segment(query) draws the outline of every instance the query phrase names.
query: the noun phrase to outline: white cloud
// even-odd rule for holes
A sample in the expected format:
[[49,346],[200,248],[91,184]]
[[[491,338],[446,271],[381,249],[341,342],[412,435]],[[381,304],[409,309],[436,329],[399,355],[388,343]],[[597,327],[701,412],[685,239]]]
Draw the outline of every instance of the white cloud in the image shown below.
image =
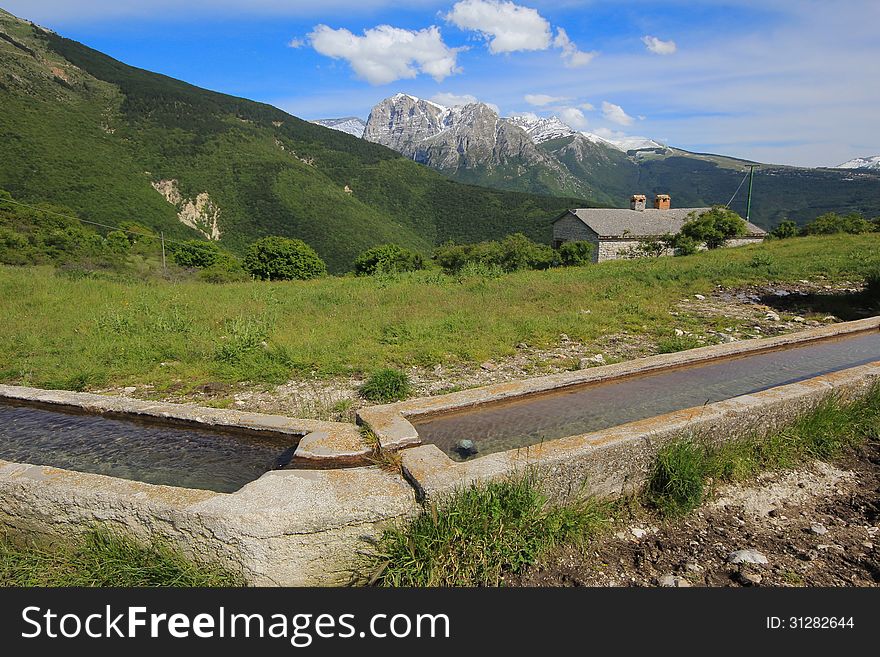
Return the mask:
[[545,94],[526,94],[523,99],[529,104],[535,106],[543,106],[568,100],[568,97],[562,97],[552,96]]
[[590,63],[597,53],[580,51],[574,42],[572,42],[563,28],[559,27],[553,45],[562,50],[562,58],[566,66],[570,68],[576,68],[584,66]]
[[358,36],[343,28],[335,29],[319,24],[308,36],[311,45],[319,53],[333,58],[347,60],[358,76],[375,85],[385,84],[404,78],[414,78],[421,72],[439,81],[461,70],[457,65],[457,54],[460,49],[448,47],[443,41],[439,29],[435,26],[416,31],[407,30],[386,25],[364,30],[364,36]]
[[634,119],[625,112],[621,106],[603,100],[602,107],[602,112],[605,119],[614,123],[625,126],[631,125],[633,123]]
[[551,24],[539,14],[537,10],[521,6],[509,1],[493,0],[462,0],[454,5],[452,9],[445,17],[447,21],[462,29],[477,31],[489,44],[489,50],[494,54],[521,51],[546,50],[551,44]]
[[497,113],[501,113],[499,107],[495,104],[479,100],[477,97],[471,94],[456,94],[448,92],[440,92],[431,97],[431,101],[446,107],[457,107],[475,103],[483,103]]
[[594,110],[595,108],[591,103],[587,102],[583,103],[581,103],[578,107],[583,110],[590,111]]
[[560,110],[559,115],[561,120],[572,128],[579,130],[586,129],[588,122],[581,110],[575,107],[565,107]]
[[298,37],[294,37],[287,43],[288,47],[296,49],[300,48],[306,45],[306,41]]
[[514,117],[521,118],[531,121],[537,121],[540,117],[536,113],[527,111],[525,112],[517,112],[511,115]]
[[479,102],[477,98],[470,94],[456,94],[448,92],[442,92],[434,95],[430,100],[438,104],[449,107],[461,106]]
[[660,55],[669,55],[675,53],[677,49],[676,43],[673,40],[665,41],[653,36],[647,35],[642,37],[642,41],[650,52]]

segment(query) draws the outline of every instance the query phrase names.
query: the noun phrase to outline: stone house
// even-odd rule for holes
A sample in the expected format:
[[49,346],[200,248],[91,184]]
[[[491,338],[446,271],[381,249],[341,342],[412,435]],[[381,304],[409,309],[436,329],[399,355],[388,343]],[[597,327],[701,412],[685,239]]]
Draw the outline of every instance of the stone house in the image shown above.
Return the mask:
[[[657,239],[665,235],[678,233],[691,213],[702,214],[711,208],[671,208],[670,195],[657,194],[652,208],[646,208],[646,197],[642,195],[632,195],[630,209],[585,208],[568,210],[553,222],[553,245],[555,249],[567,241],[589,241],[594,245],[593,262],[599,262],[625,257],[643,240]],[[765,238],[766,232],[754,224],[747,222],[747,235],[727,241],[728,247],[760,242]]]

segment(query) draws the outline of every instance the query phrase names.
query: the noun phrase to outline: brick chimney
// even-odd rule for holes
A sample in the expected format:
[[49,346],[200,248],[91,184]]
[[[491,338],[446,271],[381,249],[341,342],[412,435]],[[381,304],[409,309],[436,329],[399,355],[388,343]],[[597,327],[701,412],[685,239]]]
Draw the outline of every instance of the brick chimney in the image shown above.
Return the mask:
[[656,194],[654,201],[654,208],[660,210],[669,210],[671,205],[671,197],[667,194]]
[[642,211],[646,208],[646,196],[644,195],[637,194],[631,196],[631,210]]

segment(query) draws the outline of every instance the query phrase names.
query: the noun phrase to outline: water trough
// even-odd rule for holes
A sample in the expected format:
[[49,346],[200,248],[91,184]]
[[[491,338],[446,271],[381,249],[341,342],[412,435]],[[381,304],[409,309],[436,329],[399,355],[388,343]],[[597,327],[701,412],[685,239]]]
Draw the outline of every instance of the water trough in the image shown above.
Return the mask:
[[[812,329],[789,335],[730,343],[634,360],[618,364],[483,387],[442,396],[416,399],[362,410],[358,418],[372,429],[384,449],[402,449],[403,470],[423,498],[441,495],[465,483],[493,478],[536,466],[544,471],[542,482],[562,497],[581,489],[587,479],[590,493],[612,495],[635,489],[643,483],[648,461],[665,439],[684,432],[713,434],[723,440],[751,432],[763,433],[788,420],[833,390],[855,395],[867,389],[880,373],[880,317]],[[473,449],[460,449],[463,440],[473,442]]]
[[[465,485],[536,468],[549,492],[560,497],[578,494],[614,495],[638,488],[658,447],[682,433],[703,433],[717,440],[772,430],[830,394],[858,397],[880,378],[880,317],[768,339],[746,341],[364,409],[357,416],[370,433],[354,425],[80,393],[0,385],[0,506],[0,529],[50,539],[77,535],[99,522],[146,540],[158,538],[172,542],[193,558],[218,562],[242,573],[254,585],[324,585],[345,583],[369,544],[388,526],[417,515],[424,499],[437,499]],[[375,448],[401,452],[402,473],[368,463]],[[466,438],[475,441],[476,454],[456,452],[454,446]],[[700,380],[693,396],[677,394],[690,378]]]

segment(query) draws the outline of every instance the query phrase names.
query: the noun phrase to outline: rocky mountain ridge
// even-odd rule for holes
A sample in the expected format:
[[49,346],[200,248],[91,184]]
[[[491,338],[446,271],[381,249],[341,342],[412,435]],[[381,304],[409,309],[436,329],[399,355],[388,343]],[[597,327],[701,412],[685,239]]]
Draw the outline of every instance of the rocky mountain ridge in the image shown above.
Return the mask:
[[[555,195],[577,196],[598,204],[626,208],[632,193],[670,193],[675,207],[695,207],[732,202],[733,208],[745,216],[745,193],[736,194],[748,166],[759,163],[720,155],[685,151],[645,137],[617,137],[577,131],[558,117],[542,117],[529,113],[502,118],[492,106],[477,102],[451,108],[401,92],[378,103],[372,110],[363,133],[363,140],[379,143],[461,181],[505,189]],[[880,162],[875,170],[869,157],[842,166],[853,168],[849,171],[759,164],[752,207],[752,220],[766,229],[788,218],[803,224],[827,209],[878,214],[880,204]]]

